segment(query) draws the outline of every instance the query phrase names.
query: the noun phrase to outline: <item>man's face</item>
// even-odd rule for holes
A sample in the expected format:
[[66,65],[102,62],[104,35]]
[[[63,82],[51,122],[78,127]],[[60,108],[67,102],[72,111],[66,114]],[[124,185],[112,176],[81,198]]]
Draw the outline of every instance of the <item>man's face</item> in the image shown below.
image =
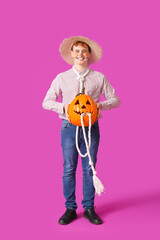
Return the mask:
[[82,65],[88,63],[88,60],[90,56],[90,53],[87,45],[84,45],[78,44],[78,46],[73,46],[73,50],[71,52],[71,56],[73,57],[74,63],[75,65],[75,63],[79,65]]

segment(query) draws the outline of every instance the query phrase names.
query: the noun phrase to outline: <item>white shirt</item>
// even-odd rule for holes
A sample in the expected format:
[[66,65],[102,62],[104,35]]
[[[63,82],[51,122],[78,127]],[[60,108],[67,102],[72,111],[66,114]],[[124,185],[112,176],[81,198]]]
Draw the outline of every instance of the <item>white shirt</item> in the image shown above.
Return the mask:
[[[79,72],[73,67],[67,71],[61,73],[57,75],[55,79],[53,80],[49,89],[43,101],[42,105],[44,109],[55,111],[55,112],[59,113],[59,117],[62,118],[66,119],[65,114],[63,108],[64,104],[70,104],[75,97],[80,91],[80,81],[83,79],[84,80],[85,94],[90,96],[94,101],[96,103],[100,102],[99,101],[101,93],[106,99],[106,101],[101,102],[102,106],[102,110],[110,110],[110,109],[118,107],[120,105],[120,101],[116,94],[114,89],[106,78],[105,75],[97,71],[92,70],[88,66],[83,72]],[[62,97],[62,103],[56,101],[58,97],[61,93]],[[81,80],[80,78],[81,76],[82,78]]]

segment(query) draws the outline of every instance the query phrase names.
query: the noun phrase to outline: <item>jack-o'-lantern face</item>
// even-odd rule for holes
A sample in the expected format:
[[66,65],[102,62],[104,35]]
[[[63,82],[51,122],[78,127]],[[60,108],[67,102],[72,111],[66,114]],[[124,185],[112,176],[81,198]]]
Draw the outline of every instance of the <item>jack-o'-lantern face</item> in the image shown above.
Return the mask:
[[85,114],[90,113],[91,115],[91,124],[92,124],[96,121],[97,117],[97,107],[95,103],[92,98],[87,95],[83,94],[79,94],[79,95],[75,97],[75,98],[71,103],[69,106],[68,113],[70,117],[70,122],[75,125],[80,126],[81,126],[81,114],[84,113],[83,119],[84,125],[85,126],[89,126],[89,116]]

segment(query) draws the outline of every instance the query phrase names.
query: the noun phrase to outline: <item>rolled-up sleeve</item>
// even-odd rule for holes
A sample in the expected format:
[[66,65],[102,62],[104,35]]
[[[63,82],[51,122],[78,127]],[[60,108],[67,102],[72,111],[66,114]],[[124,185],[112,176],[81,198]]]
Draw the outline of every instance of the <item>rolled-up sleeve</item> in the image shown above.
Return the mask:
[[53,80],[49,89],[42,103],[42,107],[45,109],[54,111],[60,114],[63,114],[64,113],[63,109],[64,103],[56,102],[56,101],[58,97],[61,93],[60,83],[61,79],[60,74],[58,74],[54,80]]
[[120,105],[120,101],[118,97],[115,93],[115,89],[114,89],[106,78],[105,76],[103,77],[102,92],[103,95],[106,99],[106,101],[101,102],[102,106],[102,110],[110,110],[110,109],[118,107]]

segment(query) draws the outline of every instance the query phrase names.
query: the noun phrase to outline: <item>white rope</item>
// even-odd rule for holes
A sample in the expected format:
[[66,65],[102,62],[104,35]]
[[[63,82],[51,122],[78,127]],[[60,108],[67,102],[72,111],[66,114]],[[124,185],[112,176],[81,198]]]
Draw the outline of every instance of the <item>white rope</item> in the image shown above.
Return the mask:
[[80,94],[82,92],[83,88],[84,77],[83,77],[80,76],[76,78],[80,81]]
[[[83,155],[80,150],[78,144],[78,136],[79,126],[77,126],[76,131],[76,144],[77,150],[80,156],[83,157],[85,157],[89,154],[87,152]],[[91,133],[91,128],[90,126],[88,132],[89,144],[89,148],[90,150],[91,142],[91,136],[90,131]]]
[[81,115],[81,122],[83,133],[84,138],[86,146],[87,152],[87,153],[83,155],[80,151],[78,145],[78,132],[79,128],[77,125],[76,134],[76,145],[78,153],[83,157],[86,157],[88,154],[89,162],[89,163],[91,167],[93,174],[93,184],[95,188],[96,193],[99,195],[102,195],[100,194],[104,191],[104,187],[103,185],[96,175],[97,175],[97,172],[95,171],[94,164],[92,161],[90,153],[91,139],[91,114],[89,113],[86,114],[90,117],[89,118],[89,130],[88,132],[89,144],[88,144],[85,131],[83,120],[83,116],[85,115],[83,112]]
[[77,76],[77,78],[80,82],[80,91],[79,91],[81,94],[84,86],[84,81],[85,81],[84,77],[89,73],[90,69],[88,67],[86,70],[83,74],[79,73],[75,68],[73,65],[73,69]]
[[[84,113],[82,113],[81,116],[81,122],[83,133],[83,134],[85,141],[87,152],[83,155],[80,151],[78,144],[78,134],[79,128],[77,125],[76,132],[76,144],[77,150],[81,157],[86,157],[88,154],[89,162],[89,163],[91,167],[93,174],[93,184],[95,188],[96,193],[99,195],[104,191],[104,187],[103,185],[96,175],[97,173],[94,168],[94,163],[92,161],[90,153],[91,139],[91,114],[87,113],[87,114],[89,117],[89,125],[88,134],[89,144],[88,144],[85,131],[83,120]],[[77,78],[80,82],[80,93],[82,93],[84,88],[84,81],[85,81],[84,77],[89,73],[90,69],[89,68],[84,72],[86,73],[81,74],[76,70],[74,66],[73,65],[73,69],[76,74],[77,74]]]
[[[76,131],[76,144],[77,150],[81,157],[86,157],[88,154],[88,152],[87,152],[83,155],[80,151],[78,144],[78,136],[79,126],[77,126]],[[91,141],[91,120],[89,116],[89,125],[88,132],[89,146],[88,147],[90,151]],[[85,114],[83,113],[82,113],[81,116]],[[89,115],[88,113],[87,115]]]

